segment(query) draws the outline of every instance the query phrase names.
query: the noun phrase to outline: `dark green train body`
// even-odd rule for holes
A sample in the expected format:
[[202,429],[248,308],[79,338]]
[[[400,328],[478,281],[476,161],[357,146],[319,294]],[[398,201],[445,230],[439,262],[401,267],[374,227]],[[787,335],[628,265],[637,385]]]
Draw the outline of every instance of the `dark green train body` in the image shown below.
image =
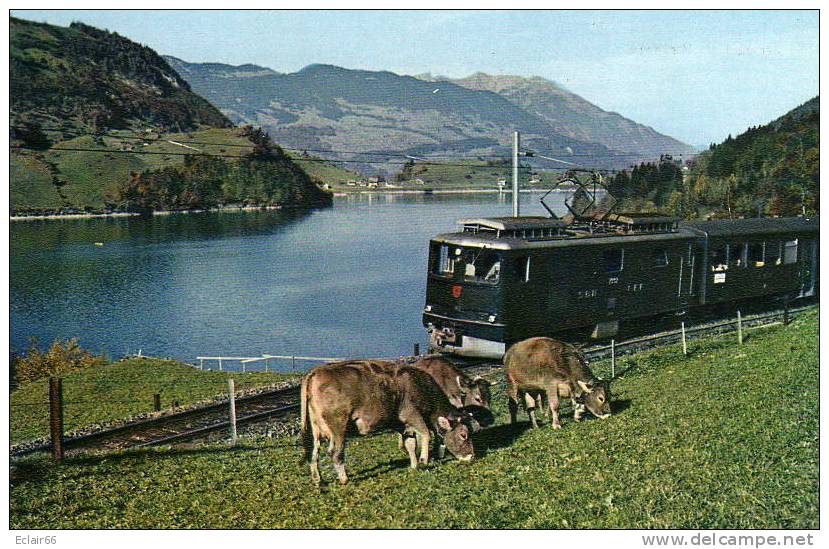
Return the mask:
[[620,322],[672,312],[681,312],[697,306],[768,296],[809,296],[818,293],[819,218],[754,219],[679,223],[670,218],[623,215],[613,215],[608,219],[576,226],[560,220],[533,217],[460,220],[463,231],[436,236],[430,243],[428,282],[423,322],[431,334],[433,349],[467,356],[500,357],[509,344],[533,336],[550,336],[577,329],[590,329],[597,339],[615,334]]

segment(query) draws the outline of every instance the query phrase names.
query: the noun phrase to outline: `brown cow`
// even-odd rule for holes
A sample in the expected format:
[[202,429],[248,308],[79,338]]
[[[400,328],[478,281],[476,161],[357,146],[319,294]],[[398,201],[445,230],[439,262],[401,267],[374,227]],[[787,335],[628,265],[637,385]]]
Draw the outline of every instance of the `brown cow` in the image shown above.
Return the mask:
[[[448,360],[438,355],[421,357],[411,365],[430,374],[440,387],[455,407],[460,408],[467,406],[482,406],[489,409],[491,400],[490,382],[479,376],[472,378],[457,368]],[[445,454],[446,445],[439,442],[435,454],[437,459],[442,459]],[[402,434],[398,445],[403,449],[405,440]]]
[[461,461],[469,461],[475,456],[470,434],[475,425],[491,423],[491,413],[481,407],[470,407],[460,410],[454,407],[432,377],[419,369],[396,365],[390,362],[375,360],[354,360],[324,365],[314,369],[303,378],[301,388],[301,413],[302,435],[306,461],[310,462],[311,475],[314,482],[320,484],[319,461],[320,439],[327,439],[335,470],[341,484],[348,483],[344,464],[346,431],[353,425],[363,435],[382,428],[391,428],[407,435],[405,445],[412,468],[418,467],[417,445],[420,445],[420,464],[428,463],[431,432],[435,431],[444,441],[450,452]]
[[505,354],[504,361],[508,386],[509,406],[512,424],[516,422],[519,397],[523,396],[528,413],[534,427],[538,427],[535,415],[535,401],[541,393],[545,395],[549,405],[554,429],[561,428],[558,413],[559,397],[570,397],[575,408],[574,419],[579,421],[586,409],[599,418],[605,419],[610,416],[610,392],[609,383],[594,377],[583,353],[573,346],[550,338],[534,337],[515,344]]
[[489,408],[491,399],[490,382],[479,376],[472,378],[454,366],[446,359],[440,356],[427,356],[420,359],[411,365],[429,373],[442,389],[453,405],[459,408],[469,405],[481,406]]

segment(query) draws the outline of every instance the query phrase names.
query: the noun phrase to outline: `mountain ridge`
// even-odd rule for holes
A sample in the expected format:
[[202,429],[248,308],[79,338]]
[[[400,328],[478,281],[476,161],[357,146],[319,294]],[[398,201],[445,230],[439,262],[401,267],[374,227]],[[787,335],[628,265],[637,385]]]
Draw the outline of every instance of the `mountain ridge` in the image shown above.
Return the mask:
[[540,76],[492,75],[482,72],[477,72],[464,78],[436,80],[447,81],[472,89],[492,91],[506,98],[515,104],[543,118],[558,132],[573,138],[595,142],[623,152],[643,152],[648,155],[657,156],[664,154],[679,155],[689,155],[695,152],[694,148],[676,139],[658,132],[652,127],[631,120],[616,112],[604,110],[564,87],[560,84]]
[[[512,130],[520,130],[525,147],[571,159],[571,164],[591,163],[601,167],[625,166],[655,154],[652,148],[632,153],[556,131],[546,119],[521,107],[507,97],[487,89],[476,89],[447,80],[431,80],[391,72],[350,69],[328,64],[311,64],[293,73],[270,73],[242,78],[225,77],[239,70],[232,65],[211,64],[207,67],[168,56],[166,60],[185,77],[194,89],[208,99],[235,123],[262,125],[280,142],[294,148],[328,151],[330,158],[352,158],[337,151],[397,155],[450,156],[462,154],[468,157],[509,154]],[[682,144],[682,152],[692,151],[687,145]]]

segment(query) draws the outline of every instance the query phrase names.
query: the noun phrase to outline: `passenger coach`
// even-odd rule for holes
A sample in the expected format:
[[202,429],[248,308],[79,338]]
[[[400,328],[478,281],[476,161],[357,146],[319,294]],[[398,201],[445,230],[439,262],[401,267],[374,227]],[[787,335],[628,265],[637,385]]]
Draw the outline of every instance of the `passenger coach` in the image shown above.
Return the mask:
[[423,321],[431,336],[432,349],[466,356],[499,358],[511,343],[533,336],[549,336],[576,329],[589,329],[596,339],[616,334],[620,322],[671,312],[682,312],[697,306],[768,296],[813,296],[818,292],[819,218],[782,218],[678,223],[674,218],[642,215],[610,214],[601,219],[572,223],[557,219],[536,217],[461,219],[462,231],[437,236],[430,243],[427,290]]

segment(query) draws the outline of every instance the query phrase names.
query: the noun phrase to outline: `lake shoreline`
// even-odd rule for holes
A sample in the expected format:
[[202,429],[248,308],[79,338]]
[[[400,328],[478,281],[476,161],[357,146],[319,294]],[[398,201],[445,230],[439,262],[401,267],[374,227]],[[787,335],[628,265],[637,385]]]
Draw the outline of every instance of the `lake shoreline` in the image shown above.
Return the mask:
[[[11,215],[8,220],[12,221],[56,220],[76,220],[85,219],[139,217],[146,214],[135,212],[110,212],[106,213],[88,213],[66,214],[46,214],[24,215]],[[207,213],[220,213],[225,212],[232,213],[248,211],[269,211],[286,209],[282,206],[244,206],[242,207],[229,207],[202,209],[184,210],[162,210],[154,211],[148,216],[162,216],[180,214]]]
[[[424,190],[418,189],[364,190],[334,191],[333,196],[337,198],[358,195],[423,195],[474,194],[512,194],[511,189],[500,191],[496,189],[440,189]],[[145,215],[137,212],[109,212],[103,213],[40,214],[26,215],[10,215],[9,220],[13,221],[75,220],[105,218],[116,218],[137,217]],[[204,209],[182,210],[160,210],[152,212],[151,216],[161,216],[179,214],[208,213],[232,213],[254,211],[269,211],[285,209],[289,206],[241,206],[239,207],[225,207]],[[529,188],[531,189],[521,189],[519,193],[537,193],[546,192],[550,189]],[[565,192],[555,188],[554,192]]]

